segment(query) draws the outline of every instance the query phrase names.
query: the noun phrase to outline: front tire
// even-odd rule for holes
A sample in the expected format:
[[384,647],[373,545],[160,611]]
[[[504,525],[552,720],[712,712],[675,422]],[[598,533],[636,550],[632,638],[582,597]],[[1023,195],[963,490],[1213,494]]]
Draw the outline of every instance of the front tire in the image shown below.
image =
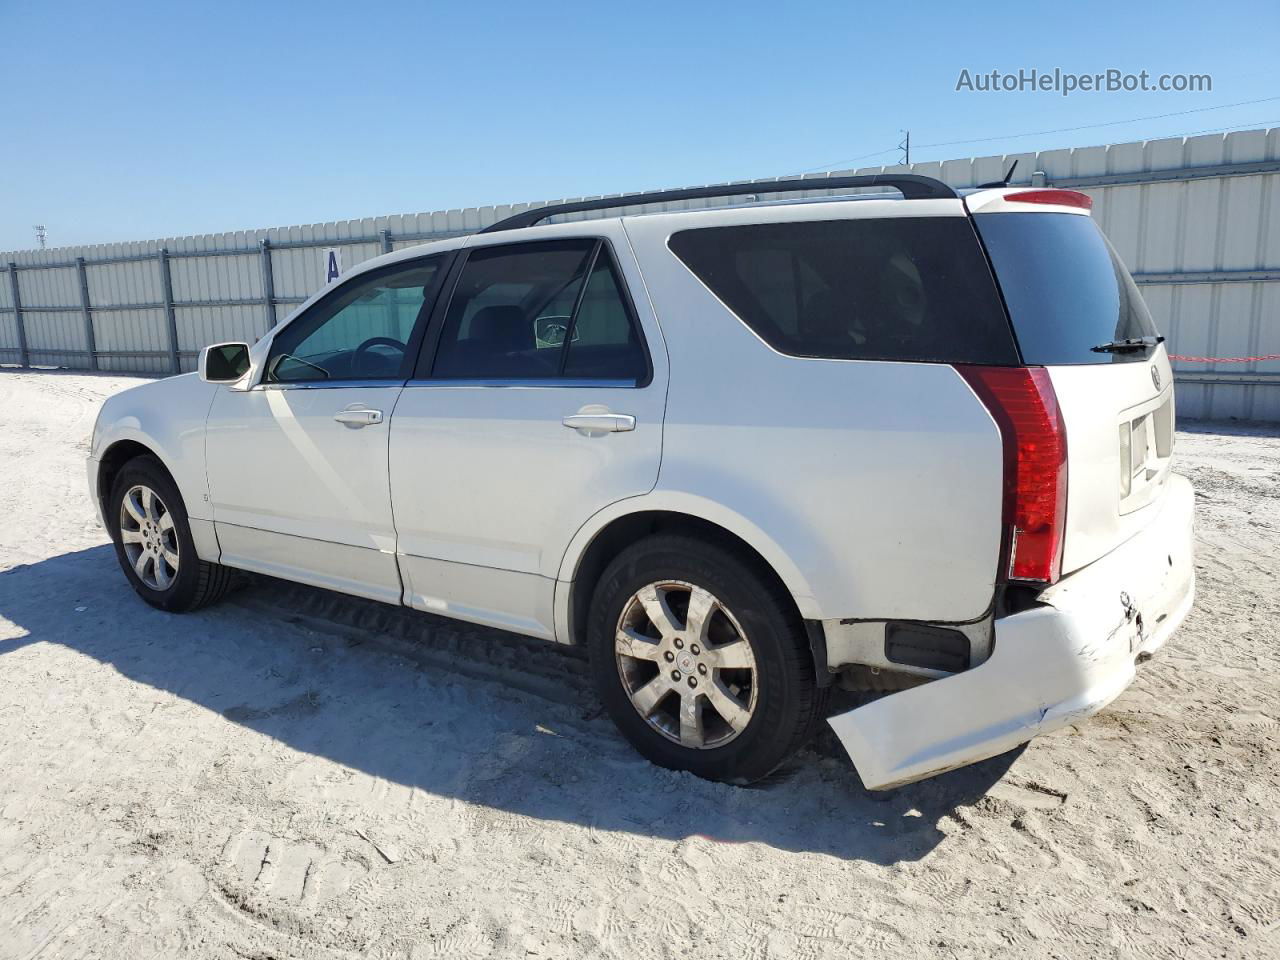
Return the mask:
[[827,689],[819,687],[802,622],[782,587],[726,547],[680,535],[656,535],[632,545],[611,562],[596,587],[588,621],[588,642],[597,693],[620,731],[647,759],[663,767],[688,771],[710,780],[746,783],[765,777],[803,745],[825,705]]
[[197,555],[184,503],[168,472],[154,457],[142,456],[127,462],[115,477],[105,510],[118,561],[126,577],[139,596],[150,605],[169,612],[187,612],[217,601],[223,596],[231,583],[232,571],[227,567],[201,560]]

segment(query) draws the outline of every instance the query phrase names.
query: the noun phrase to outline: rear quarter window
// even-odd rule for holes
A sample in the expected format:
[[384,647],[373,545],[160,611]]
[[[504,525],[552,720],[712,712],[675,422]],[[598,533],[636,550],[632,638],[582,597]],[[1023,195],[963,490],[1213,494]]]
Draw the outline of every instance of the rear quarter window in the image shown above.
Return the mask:
[[692,229],[673,234],[669,248],[728,308],[769,345],[780,352],[798,357],[998,364],[1017,364],[1017,350],[990,269],[969,219],[961,217],[899,218],[792,222]]

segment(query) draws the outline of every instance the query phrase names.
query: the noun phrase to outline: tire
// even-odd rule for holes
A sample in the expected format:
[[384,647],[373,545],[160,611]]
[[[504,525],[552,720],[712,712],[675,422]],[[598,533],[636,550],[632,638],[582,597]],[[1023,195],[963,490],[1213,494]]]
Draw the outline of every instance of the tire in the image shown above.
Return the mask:
[[[654,535],[627,548],[606,568],[594,591],[588,619],[587,640],[597,694],[621,732],[643,756],[661,767],[688,771],[705,779],[744,784],[769,775],[804,743],[823,714],[828,690],[817,685],[814,661],[800,617],[782,586],[725,546],[681,535]],[[706,609],[711,595],[712,616],[689,615],[689,608]],[[627,652],[619,653],[619,632]]]
[[[148,604],[169,612],[188,612],[219,600],[230,586],[233,574],[231,568],[201,560],[197,555],[184,502],[169,474],[156,458],[142,455],[127,462],[118,473],[112,485],[105,511],[118,562],[134,590]],[[147,554],[139,572],[139,553]],[[125,496],[131,496],[132,511],[125,504]],[[150,498],[143,491],[151,491]]]

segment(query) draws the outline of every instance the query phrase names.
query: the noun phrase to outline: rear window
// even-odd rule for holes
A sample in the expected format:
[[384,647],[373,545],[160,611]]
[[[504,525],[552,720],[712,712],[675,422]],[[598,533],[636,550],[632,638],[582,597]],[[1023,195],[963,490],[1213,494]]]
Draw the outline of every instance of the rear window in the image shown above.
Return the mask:
[[1016,348],[990,270],[968,217],[899,218],[793,222],[685,230],[670,237],[670,249],[725,305],[774,349],[790,355],[819,358],[1017,364]]
[[1144,361],[1151,351],[1097,352],[1090,348],[1110,342],[1155,335],[1156,331],[1147,308],[1131,276],[1091,217],[1062,213],[990,213],[973,217],[987,249],[1006,302],[1025,363],[1035,365],[1060,365]]

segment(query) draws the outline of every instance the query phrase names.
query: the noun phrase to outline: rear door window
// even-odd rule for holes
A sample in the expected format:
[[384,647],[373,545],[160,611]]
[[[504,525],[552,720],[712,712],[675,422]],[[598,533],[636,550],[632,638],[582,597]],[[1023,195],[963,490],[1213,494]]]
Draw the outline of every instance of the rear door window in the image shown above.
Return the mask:
[[646,377],[647,359],[622,291],[621,280],[607,251],[603,247],[591,273],[569,331],[564,368],[564,377],[579,379],[640,381]]
[[436,377],[471,379],[535,379],[557,377],[564,335],[552,336],[550,319],[567,301],[570,314],[587,271],[594,246],[593,241],[560,241],[483,248],[470,252],[452,296],[444,324],[433,372]]
[[648,359],[613,260],[605,243],[588,239],[495,246],[471,251],[448,306],[432,371],[434,377],[491,380],[556,379],[593,379],[639,383],[647,379]]
[[1151,351],[1098,352],[1091,348],[1114,341],[1156,336],[1156,330],[1148,310],[1130,274],[1092,218],[1072,213],[977,213],[973,219],[986,246],[1009,311],[1025,363],[1037,365],[1057,365],[1144,361]]
[[989,267],[968,217],[898,218],[792,222],[686,230],[672,235],[669,247],[719,299],[772,348],[793,356],[848,359],[1017,364],[1016,347]]

